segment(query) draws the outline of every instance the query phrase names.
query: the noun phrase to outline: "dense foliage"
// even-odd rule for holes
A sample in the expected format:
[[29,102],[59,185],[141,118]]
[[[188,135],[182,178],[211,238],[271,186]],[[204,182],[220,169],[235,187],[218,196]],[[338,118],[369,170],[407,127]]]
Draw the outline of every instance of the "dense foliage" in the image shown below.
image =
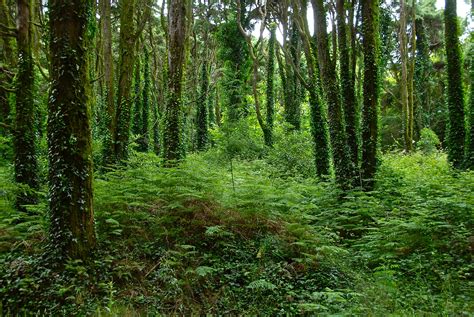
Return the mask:
[[0,0],[0,315],[103,316],[209,315],[316,316],[473,316],[474,245],[473,94],[474,55],[473,6],[469,17],[466,1],[415,0],[411,1],[347,0],[96,0]]

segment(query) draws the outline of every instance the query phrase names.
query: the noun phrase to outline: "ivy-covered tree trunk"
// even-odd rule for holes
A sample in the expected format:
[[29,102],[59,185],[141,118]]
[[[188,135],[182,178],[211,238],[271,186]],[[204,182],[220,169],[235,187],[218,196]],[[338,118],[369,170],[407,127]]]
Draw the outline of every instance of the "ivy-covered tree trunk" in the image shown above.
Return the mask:
[[[295,23],[295,27],[301,27],[301,37],[303,50],[307,61],[308,77],[308,82],[306,83],[303,77],[300,78],[302,83],[308,91],[309,95],[310,115],[311,133],[314,147],[313,151],[315,159],[316,172],[318,177],[325,177],[329,176],[331,172],[330,163],[330,147],[329,130],[327,116],[322,97],[319,69],[317,57],[316,46],[310,34],[307,18],[307,2],[303,2],[300,7],[297,3],[293,3],[295,11],[300,13],[294,15]],[[299,73],[295,64],[294,70],[297,75]]]
[[464,156],[465,135],[464,96],[462,69],[462,61],[461,50],[459,40],[459,29],[456,11],[456,0],[446,0],[446,4],[444,13],[445,27],[445,39],[447,63],[447,88],[448,116],[447,141],[448,151],[448,161],[456,168],[461,168],[463,162]]
[[345,188],[351,185],[354,173],[347,144],[347,137],[345,129],[345,124],[344,115],[335,65],[330,56],[329,49],[327,32],[326,17],[323,0],[312,0],[312,4],[315,18],[315,32],[320,73],[324,93],[328,105],[329,127],[336,178],[338,184]]
[[27,211],[22,205],[35,204],[37,201],[37,197],[34,191],[38,189],[38,180],[37,161],[35,141],[35,109],[33,93],[34,83],[34,68],[31,44],[32,35],[31,26],[32,9],[31,0],[17,0],[17,13],[18,27],[17,34],[18,56],[18,73],[16,85],[16,111],[14,135],[14,149],[15,157],[14,161],[16,182],[21,185],[16,198],[16,205],[19,210]]
[[135,63],[134,80],[134,90],[133,103],[134,105],[133,112],[132,133],[135,135],[140,135],[142,129],[141,128],[142,121],[141,117],[142,113],[141,100],[141,82],[140,61],[138,55]]
[[149,55],[148,51],[145,47],[144,54],[143,84],[142,99],[142,113],[141,118],[142,120],[141,125],[141,129],[140,133],[141,135],[139,145],[139,150],[142,152],[147,152],[149,147],[149,115],[150,107],[149,103],[150,85],[150,76]]
[[49,6],[51,38],[50,42],[51,64],[51,92],[48,111],[48,142],[49,164],[50,214],[51,222],[50,227],[51,247],[58,252],[58,256],[84,259],[88,257],[96,245],[92,201],[92,144],[91,135],[89,97],[86,93],[85,84],[87,80],[87,49],[85,45],[88,41],[87,26],[91,1],[81,0],[50,0]]
[[[465,167],[468,169],[474,170],[474,31],[470,35],[470,42],[471,44],[468,57],[469,59],[469,66],[470,74],[469,72],[470,84],[470,98],[469,102],[467,116],[468,114],[468,122],[469,124],[466,139],[465,163]],[[471,17],[474,18],[474,1],[472,1],[471,6]]]
[[267,131],[264,135],[265,139],[265,144],[270,147],[273,146],[273,139],[274,117],[275,110],[274,109],[274,86],[275,56],[276,27],[275,23],[270,26],[270,36],[268,44],[268,51],[267,74],[266,97],[266,122],[265,127]]
[[430,116],[430,108],[431,98],[429,81],[430,69],[432,68],[429,53],[429,48],[426,37],[424,22],[422,18],[416,18],[416,48],[415,67],[414,80],[416,95],[415,93],[414,114],[414,136],[419,137],[421,129],[424,127],[429,127],[429,120],[424,119]]
[[[286,76],[284,88],[284,116],[286,121],[296,130],[300,130],[301,126],[301,100],[302,90],[301,83],[296,73],[301,70],[301,38],[296,23],[292,23],[292,26],[290,30],[290,35],[289,48],[290,54],[286,54]],[[291,58],[291,61],[287,60]]]
[[410,116],[411,111],[410,107],[409,96],[408,55],[407,48],[407,9],[405,0],[400,0],[400,21],[399,34],[400,56],[401,69],[400,90],[400,96],[402,107],[402,122],[405,151],[409,153],[413,150],[413,140],[411,130],[410,130],[412,118]]
[[197,107],[197,113],[196,124],[197,126],[196,141],[197,148],[200,152],[206,148],[208,141],[208,107],[207,103],[208,89],[209,84],[207,56],[204,57],[201,68],[201,88],[199,93],[199,97]]
[[380,49],[378,28],[379,18],[379,0],[368,0],[362,2],[362,16],[364,67],[362,121],[362,158],[361,165],[362,185],[367,190],[373,189],[374,184],[374,180],[378,165],[378,124],[380,80],[379,75],[379,55]]
[[[7,84],[11,83],[13,79],[13,73],[5,69],[8,67],[13,66],[14,58],[14,43],[13,45],[14,34],[9,34],[7,32],[0,35],[0,64],[4,69],[0,70],[0,82],[3,82],[0,86],[0,136],[9,134],[10,130],[9,127],[11,124],[11,112],[9,98],[9,92]],[[0,20],[7,29],[13,28],[7,5],[6,0],[0,0]]]
[[130,132],[130,125],[132,102],[132,93],[131,95],[132,86],[133,70],[135,58],[135,44],[136,38],[134,21],[135,9],[135,0],[120,0],[120,32],[119,49],[120,55],[117,106],[114,121],[114,137],[113,141],[114,147],[114,161],[119,162],[126,159],[128,155],[128,147]]
[[171,2],[169,8],[169,16],[168,41],[169,45],[168,54],[168,87],[167,98],[164,117],[163,138],[163,155],[168,164],[175,162],[183,158],[184,154],[181,126],[182,114],[182,80],[185,56],[186,24],[186,0],[177,0]]
[[355,83],[351,74],[350,61],[350,51],[348,43],[345,7],[345,0],[337,0],[336,6],[337,14],[338,43],[339,49],[340,74],[342,98],[344,109],[346,128],[348,144],[350,152],[351,160],[355,168],[359,167],[358,161],[359,151],[357,125],[357,104],[355,94]]
[[103,61],[103,66],[105,89],[106,112],[102,114],[104,123],[107,129],[103,137],[103,157],[105,165],[113,163],[114,152],[113,139],[115,132],[114,120],[115,114],[115,94],[114,71],[114,65],[112,51],[112,36],[111,13],[111,0],[100,0],[101,38],[101,50]]

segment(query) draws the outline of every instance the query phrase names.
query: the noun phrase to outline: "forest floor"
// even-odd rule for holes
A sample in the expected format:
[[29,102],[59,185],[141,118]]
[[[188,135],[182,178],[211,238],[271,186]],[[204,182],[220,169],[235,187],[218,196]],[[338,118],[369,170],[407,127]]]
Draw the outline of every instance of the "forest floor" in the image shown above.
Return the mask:
[[157,157],[151,154],[133,154],[127,167],[96,175],[94,187],[98,249],[91,262],[70,261],[60,268],[54,266],[44,252],[47,248],[46,193],[42,191],[41,202],[27,215],[13,211],[14,189],[11,165],[0,166],[0,295],[4,315],[22,312],[61,315],[83,314],[125,316],[169,314],[272,315],[335,315],[410,316],[447,315],[474,316],[474,232],[474,172],[451,172],[443,154],[384,154],[374,191],[369,193],[357,191],[342,193],[330,182],[320,182],[291,171],[283,173],[278,161],[265,159],[233,160],[232,171],[228,160],[216,160],[212,150],[204,154],[190,155],[179,168],[161,168]]

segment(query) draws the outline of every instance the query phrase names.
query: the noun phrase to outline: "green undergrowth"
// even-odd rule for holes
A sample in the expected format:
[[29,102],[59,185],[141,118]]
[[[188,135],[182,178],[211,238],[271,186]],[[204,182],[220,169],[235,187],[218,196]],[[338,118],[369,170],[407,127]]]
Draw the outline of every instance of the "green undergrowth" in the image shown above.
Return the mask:
[[90,262],[71,261],[58,267],[42,252],[48,247],[46,238],[47,226],[44,203],[27,215],[19,215],[12,209],[14,187],[10,184],[11,168],[0,166],[0,219],[0,296],[4,313],[71,315],[153,315],[166,314],[273,315],[472,315],[473,245],[474,172],[452,173],[442,154],[405,156],[394,154],[384,156],[374,193],[355,192],[342,193],[331,183],[321,182],[293,172],[284,173],[285,163],[294,161],[280,155],[276,176],[272,153],[266,159],[249,161],[232,159],[216,160],[220,153],[212,150],[204,154],[190,156],[177,168],[162,168],[158,158],[150,154],[134,154],[126,167],[97,174],[94,185],[96,225],[99,245]]

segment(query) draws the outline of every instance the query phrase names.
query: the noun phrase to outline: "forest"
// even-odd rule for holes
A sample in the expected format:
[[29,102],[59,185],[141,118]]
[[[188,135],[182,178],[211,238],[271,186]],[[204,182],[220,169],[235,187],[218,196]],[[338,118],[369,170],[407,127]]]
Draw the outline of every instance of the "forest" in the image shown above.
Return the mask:
[[166,316],[171,315],[302,316],[474,316],[474,1],[456,0],[0,0],[0,316]]

